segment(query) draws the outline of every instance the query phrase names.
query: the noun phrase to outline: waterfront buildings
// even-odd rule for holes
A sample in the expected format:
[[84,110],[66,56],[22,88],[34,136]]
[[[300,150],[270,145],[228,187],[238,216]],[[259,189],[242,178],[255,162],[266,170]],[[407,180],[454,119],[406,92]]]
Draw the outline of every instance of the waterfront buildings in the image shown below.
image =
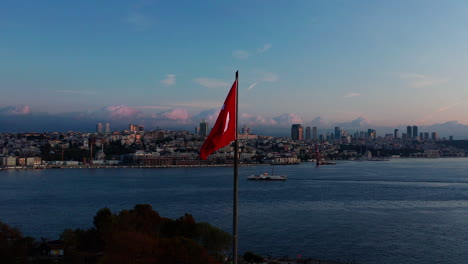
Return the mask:
[[301,124],[293,124],[291,128],[291,139],[294,140],[303,140],[303,128]]

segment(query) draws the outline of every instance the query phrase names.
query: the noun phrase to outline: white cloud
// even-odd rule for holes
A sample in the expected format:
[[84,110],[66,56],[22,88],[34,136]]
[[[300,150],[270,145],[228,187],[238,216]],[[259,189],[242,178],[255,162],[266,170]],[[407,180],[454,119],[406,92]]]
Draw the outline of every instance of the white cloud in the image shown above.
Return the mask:
[[401,79],[403,79],[407,81],[409,86],[413,88],[420,88],[432,86],[444,83],[448,80],[444,79],[438,78],[432,76],[420,74],[410,73],[404,73],[399,75]]
[[166,85],[174,85],[176,82],[176,75],[174,74],[167,74],[166,77],[167,75],[166,79],[162,80],[161,82]]
[[247,90],[250,90],[254,88],[257,84],[256,82],[254,83],[253,84],[249,86]]
[[360,96],[360,93],[351,92],[351,93],[346,94],[344,97],[344,98],[348,98]]
[[237,50],[232,53],[233,57],[237,58],[238,59],[247,59],[250,55],[247,51],[241,50]]
[[218,79],[202,78],[198,78],[193,81],[205,87],[210,88],[217,88],[229,86],[229,83],[223,80]]
[[216,108],[221,107],[222,103],[223,102],[217,101],[193,101],[189,102],[178,102],[166,103],[162,105],[154,105],[138,106],[134,106],[134,108],[143,109],[160,109],[164,110],[167,109],[171,109],[180,107],[193,108]]
[[266,44],[264,44],[264,46],[260,48],[257,49],[258,54],[259,53],[263,53],[269,50],[272,46],[272,44],[268,43]]

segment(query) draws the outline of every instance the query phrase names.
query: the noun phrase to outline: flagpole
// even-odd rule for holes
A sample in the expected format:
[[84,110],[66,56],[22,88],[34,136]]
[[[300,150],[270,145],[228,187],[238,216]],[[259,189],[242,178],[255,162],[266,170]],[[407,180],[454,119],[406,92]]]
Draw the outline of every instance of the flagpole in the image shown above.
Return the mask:
[[238,71],[236,71],[236,116],[235,114],[236,120],[236,138],[234,142],[234,176],[233,199],[233,253],[232,251],[233,257],[233,264],[237,264],[237,260],[238,256],[237,254],[238,246],[238,237],[237,239],[238,227],[237,221],[238,215],[238,89],[239,84],[238,81]]

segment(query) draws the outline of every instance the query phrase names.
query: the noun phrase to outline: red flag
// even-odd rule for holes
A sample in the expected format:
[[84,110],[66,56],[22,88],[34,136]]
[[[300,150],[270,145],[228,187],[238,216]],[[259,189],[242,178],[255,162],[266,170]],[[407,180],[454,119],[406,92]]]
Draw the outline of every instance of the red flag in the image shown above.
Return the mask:
[[218,117],[209,135],[200,150],[200,155],[202,159],[206,160],[208,155],[212,154],[215,151],[229,144],[236,139],[237,124],[236,120],[237,96],[237,78],[231,88],[222,107]]

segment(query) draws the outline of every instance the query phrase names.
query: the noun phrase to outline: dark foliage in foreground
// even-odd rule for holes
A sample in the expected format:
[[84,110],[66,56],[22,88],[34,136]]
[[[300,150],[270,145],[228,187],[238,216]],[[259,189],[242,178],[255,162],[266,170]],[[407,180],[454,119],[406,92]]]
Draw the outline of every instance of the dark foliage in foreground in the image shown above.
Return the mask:
[[[162,217],[147,204],[140,204],[129,210],[123,210],[117,214],[112,213],[107,207],[98,211],[94,218],[94,227],[85,230],[81,229],[65,229],[61,236],[61,240],[35,242],[33,238],[22,236],[19,230],[0,222],[0,263],[88,263],[107,263],[120,264],[133,263],[148,264],[152,263],[177,264],[208,264],[221,263],[224,256],[230,246],[231,238],[229,234],[207,223],[196,223],[191,215],[187,214],[175,220]],[[63,256],[54,256],[51,252],[51,242],[62,244]]]
[[66,229],[61,236],[65,243],[65,263],[71,263],[175,263],[179,264],[190,263],[220,263],[224,252],[229,249],[231,239],[229,234],[206,223],[196,223],[193,217],[187,213],[181,218],[174,220],[162,217],[147,204],[135,205],[133,210],[123,210],[118,214],[114,214],[107,208],[100,209],[94,218],[94,227],[86,230],[76,229],[77,230]]

